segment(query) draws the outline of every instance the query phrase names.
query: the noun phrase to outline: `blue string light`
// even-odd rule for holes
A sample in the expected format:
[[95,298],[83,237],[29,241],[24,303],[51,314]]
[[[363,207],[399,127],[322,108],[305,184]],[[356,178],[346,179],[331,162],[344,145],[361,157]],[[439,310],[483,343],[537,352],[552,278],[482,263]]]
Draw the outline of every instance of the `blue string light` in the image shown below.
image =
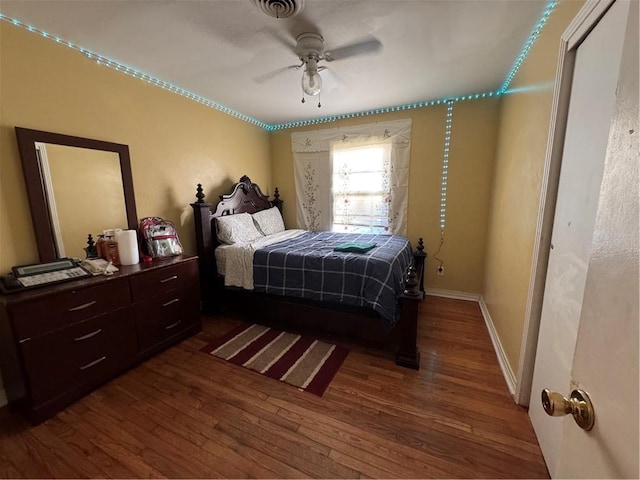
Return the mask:
[[541,18],[533,30],[519,55],[516,59],[511,69],[499,90],[501,93],[505,93],[520,67],[529,53],[532,47],[557,4],[557,0],[553,0],[548,3]]
[[434,100],[413,103],[379,108],[370,110],[341,114],[304,120],[269,125],[268,130],[273,131],[311,125],[321,123],[328,123],[343,119],[387,113],[398,111],[409,110],[456,102],[502,95],[502,92],[496,91],[480,93],[471,95]]
[[439,221],[441,230],[445,229],[446,213],[447,185],[448,181],[449,154],[451,141],[451,132],[453,113],[453,109],[454,101],[447,101],[447,107],[443,155],[442,166],[441,186],[440,211]]
[[12,18],[6,16],[0,13],[0,19],[66,46],[81,53],[90,59],[95,60],[98,65],[102,65],[179,95],[269,131],[274,131],[299,127],[333,122],[339,120],[428,107],[437,105],[446,104],[449,112],[454,102],[465,101],[497,96],[507,93],[507,89],[548,19],[556,5],[558,1],[552,0],[546,7],[540,20],[534,29],[524,47],[502,85],[498,90],[433,100],[380,108],[362,111],[276,124],[268,124],[228,107],[150,75],[144,73],[85,49],[61,38],[52,36],[46,32]]

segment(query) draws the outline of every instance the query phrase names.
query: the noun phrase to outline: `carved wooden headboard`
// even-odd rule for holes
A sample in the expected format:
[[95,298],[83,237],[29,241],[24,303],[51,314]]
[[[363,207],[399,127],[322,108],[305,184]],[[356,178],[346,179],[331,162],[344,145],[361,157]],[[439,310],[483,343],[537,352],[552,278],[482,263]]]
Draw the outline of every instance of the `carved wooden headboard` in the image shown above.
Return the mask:
[[196,196],[197,202],[190,204],[194,210],[194,220],[197,252],[199,257],[200,275],[204,283],[213,282],[217,276],[214,252],[215,247],[219,245],[216,235],[215,218],[222,216],[243,213],[253,213],[276,206],[282,212],[283,201],[279,199],[279,192],[277,186],[274,191],[274,200],[270,201],[268,196],[264,195],[258,185],[252,182],[248,176],[244,175],[233,187],[230,193],[218,196],[220,200],[213,211],[214,204],[203,201],[205,197],[201,184],[198,184]]
[[259,186],[251,181],[249,177],[245,175],[240,178],[240,181],[234,185],[231,193],[219,196],[220,201],[212,215],[214,217],[242,213],[254,213],[258,211],[270,208],[273,206],[268,197],[263,194]]

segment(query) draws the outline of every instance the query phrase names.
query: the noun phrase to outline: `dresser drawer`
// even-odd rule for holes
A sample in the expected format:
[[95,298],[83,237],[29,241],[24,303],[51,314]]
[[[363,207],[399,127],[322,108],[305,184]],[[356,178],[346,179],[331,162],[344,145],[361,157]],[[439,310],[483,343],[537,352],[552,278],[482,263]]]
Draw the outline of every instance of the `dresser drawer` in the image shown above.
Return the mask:
[[197,288],[181,289],[167,292],[136,304],[134,308],[138,341],[138,348],[141,353],[165,341],[200,322],[199,307],[199,292]]
[[187,261],[182,263],[150,271],[136,276],[131,279],[131,289],[134,302],[143,301],[153,296],[179,288],[198,288],[198,266],[196,261]]
[[28,382],[35,405],[41,403],[78,386],[90,383],[96,384],[136,362],[136,348],[135,325],[130,309],[121,309],[73,325],[67,328],[22,343],[21,348],[23,361],[28,375]]
[[26,303],[15,304],[11,306],[14,323],[13,328],[18,341],[41,336],[98,315],[129,305],[131,301],[129,282],[125,279],[115,279],[96,286],[63,292],[57,295],[45,297]]

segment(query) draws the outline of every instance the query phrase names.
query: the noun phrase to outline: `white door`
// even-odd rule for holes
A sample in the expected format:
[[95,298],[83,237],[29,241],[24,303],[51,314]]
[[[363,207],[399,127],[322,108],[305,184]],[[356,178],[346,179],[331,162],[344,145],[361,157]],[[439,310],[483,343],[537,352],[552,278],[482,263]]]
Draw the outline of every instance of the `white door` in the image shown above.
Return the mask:
[[[638,3],[618,0],[579,46],[576,54],[560,179],[538,343],[529,413],[552,477],[638,477],[638,257]],[[589,392],[596,414],[596,424],[590,432],[582,431],[571,417],[551,418],[542,409],[540,394],[544,387],[567,396],[575,387]],[[635,113],[622,111],[635,103]]]

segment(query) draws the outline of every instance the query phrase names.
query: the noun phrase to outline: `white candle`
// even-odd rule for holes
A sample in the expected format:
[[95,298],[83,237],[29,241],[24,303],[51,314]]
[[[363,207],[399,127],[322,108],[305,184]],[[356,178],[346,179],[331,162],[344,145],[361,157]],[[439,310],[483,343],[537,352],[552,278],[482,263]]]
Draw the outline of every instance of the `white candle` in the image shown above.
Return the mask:
[[116,240],[118,244],[118,250],[120,262],[121,265],[133,265],[139,263],[139,254],[136,230],[124,230],[116,232]]

